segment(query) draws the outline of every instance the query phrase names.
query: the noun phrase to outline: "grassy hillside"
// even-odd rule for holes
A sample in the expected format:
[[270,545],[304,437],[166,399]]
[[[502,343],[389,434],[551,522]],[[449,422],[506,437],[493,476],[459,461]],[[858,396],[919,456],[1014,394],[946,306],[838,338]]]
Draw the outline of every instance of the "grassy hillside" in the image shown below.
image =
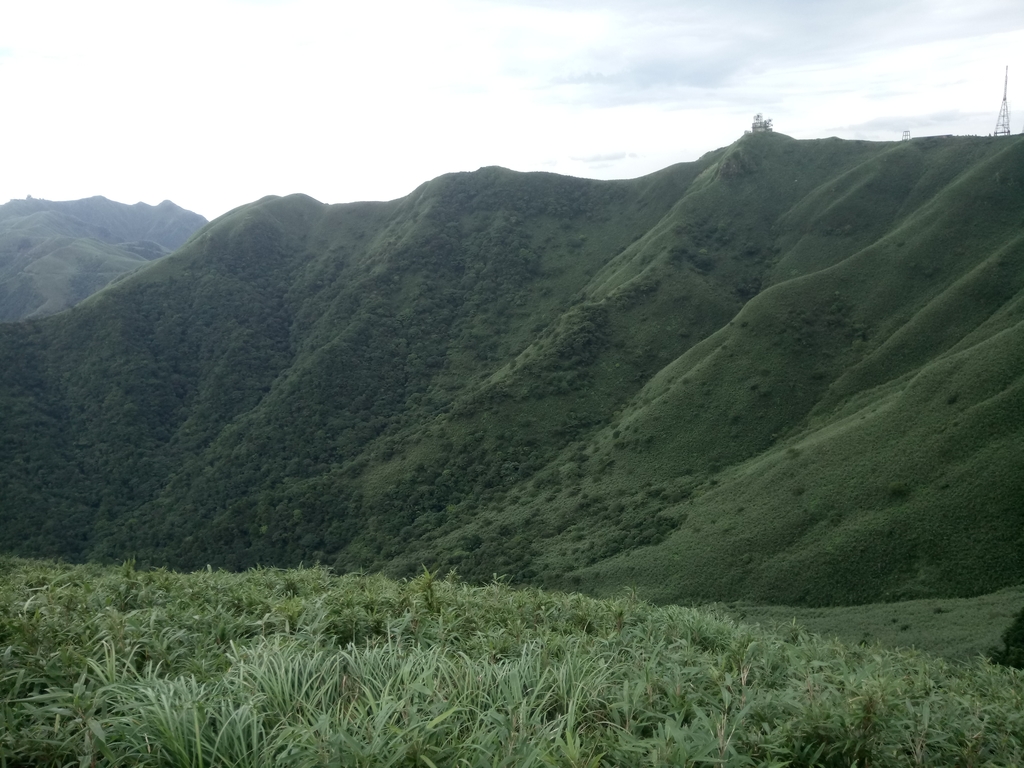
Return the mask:
[[154,207],[141,203],[129,206],[98,197],[81,200],[58,202],[35,199],[15,200],[0,206],[0,322],[52,314],[73,305],[116,279],[177,248],[196,230],[207,222],[204,218],[166,201]]
[[836,638],[848,644],[878,644],[891,648],[914,648],[947,658],[965,661],[977,656],[1005,649],[1004,634],[1021,612],[1024,605],[1024,585],[972,598],[926,599],[864,605],[818,608],[742,603],[718,604],[717,608],[737,620],[759,623],[767,627],[784,627],[794,623],[813,633]]
[[474,588],[427,573],[404,583],[373,576],[334,577],[324,570],[173,573],[122,568],[72,567],[0,559],[0,737],[0,760],[15,765],[440,766],[788,765],[809,766],[1015,765],[1024,760],[1021,672],[978,661],[959,666],[917,653],[847,646],[790,628],[785,634],[770,633],[696,609],[654,607],[627,593],[611,601],[509,588],[499,583]]
[[497,572],[514,580],[611,595],[627,583],[655,601],[740,600],[814,606],[981,594],[1024,582],[1021,472],[1024,144],[1018,139],[954,138],[892,143],[793,140],[778,134],[757,134],[701,158],[633,181],[600,182],[490,168],[442,177],[393,202],[325,206],[305,196],[263,199],[216,220],[175,254],[53,319],[0,327],[0,402],[11,426],[0,438],[5,546],[16,553],[178,566],[322,563],[411,575],[424,564],[484,582]]

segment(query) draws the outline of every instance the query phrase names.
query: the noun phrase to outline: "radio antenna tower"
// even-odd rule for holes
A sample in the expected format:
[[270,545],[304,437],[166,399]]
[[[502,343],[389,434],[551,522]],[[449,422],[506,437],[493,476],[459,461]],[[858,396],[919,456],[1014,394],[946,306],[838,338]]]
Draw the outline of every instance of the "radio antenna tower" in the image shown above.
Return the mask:
[[1006,75],[1004,79],[1004,94],[1000,111],[997,120],[994,136],[1007,136],[1011,135],[1009,113],[1007,101],[1008,69],[1008,65],[1006,68]]

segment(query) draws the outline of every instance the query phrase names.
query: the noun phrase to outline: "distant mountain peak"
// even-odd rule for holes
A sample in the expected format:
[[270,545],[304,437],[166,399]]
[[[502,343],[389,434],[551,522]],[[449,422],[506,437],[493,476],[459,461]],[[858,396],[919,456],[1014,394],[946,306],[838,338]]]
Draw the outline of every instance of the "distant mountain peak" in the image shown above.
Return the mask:
[[74,201],[52,201],[35,198],[11,201],[0,207],[0,320],[7,321],[53,313],[65,309],[99,290],[116,278],[178,248],[198,229],[207,223],[206,218],[166,201],[155,207],[141,202],[129,206],[98,195]]

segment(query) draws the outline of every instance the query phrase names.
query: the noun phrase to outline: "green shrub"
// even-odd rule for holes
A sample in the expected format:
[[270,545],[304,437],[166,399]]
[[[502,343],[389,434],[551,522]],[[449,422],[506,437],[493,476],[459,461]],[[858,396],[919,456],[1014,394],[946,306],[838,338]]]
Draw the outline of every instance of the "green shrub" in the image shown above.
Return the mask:
[[1003,648],[995,650],[991,654],[994,662],[1019,669],[1024,668],[1024,608],[1022,611],[1005,631],[1002,636]]

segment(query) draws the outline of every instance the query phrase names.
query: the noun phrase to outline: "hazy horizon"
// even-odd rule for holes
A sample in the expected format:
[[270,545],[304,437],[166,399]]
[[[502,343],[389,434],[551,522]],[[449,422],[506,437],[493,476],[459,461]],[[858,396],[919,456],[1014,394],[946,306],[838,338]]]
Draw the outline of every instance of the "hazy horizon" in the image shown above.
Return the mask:
[[395,199],[436,175],[493,165],[603,179],[637,177],[732,143],[760,111],[793,138],[899,139],[902,134],[992,134],[1000,106],[1005,68],[1008,64],[1011,130],[1020,133],[1024,118],[1013,110],[1014,94],[1024,93],[1024,4],[1012,0],[875,2],[741,2],[725,8],[710,2],[679,4],[663,0],[540,3],[527,0],[442,0],[429,6],[410,2],[356,8],[314,0],[192,0],[165,6],[110,0],[84,6],[62,0],[17,6],[0,32],[0,87],[17,114],[3,129],[10,156],[0,186],[0,201],[27,197],[62,201],[100,195],[124,203],[171,201],[210,218],[269,194],[306,193],[326,203]]

